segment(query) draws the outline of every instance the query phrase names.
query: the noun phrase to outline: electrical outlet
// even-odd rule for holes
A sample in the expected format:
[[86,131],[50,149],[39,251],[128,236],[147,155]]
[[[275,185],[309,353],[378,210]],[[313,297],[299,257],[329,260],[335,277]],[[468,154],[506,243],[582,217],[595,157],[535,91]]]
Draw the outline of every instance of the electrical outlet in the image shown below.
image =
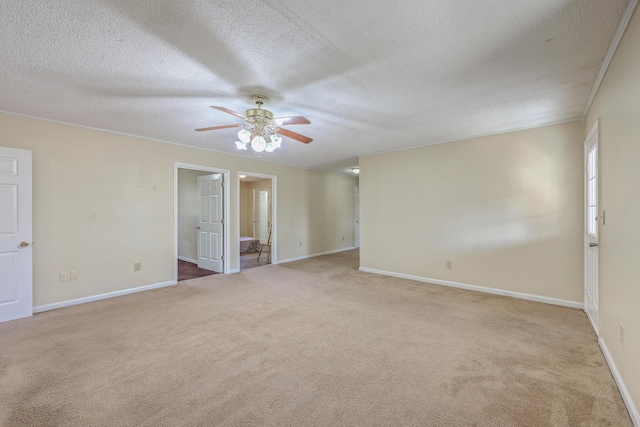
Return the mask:
[[446,263],[446,268],[448,269],[452,269],[452,262],[451,260],[447,260]]
[[64,282],[69,280],[69,273],[67,272],[63,272],[59,273],[59,280],[60,282]]
[[71,271],[70,274],[70,280],[78,280],[78,271]]
[[135,264],[134,262],[134,271],[141,271],[141,264],[140,262],[136,262]]
[[620,341],[623,346],[624,344],[624,337],[625,339],[624,332],[624,327],[621,323],[620,326]]

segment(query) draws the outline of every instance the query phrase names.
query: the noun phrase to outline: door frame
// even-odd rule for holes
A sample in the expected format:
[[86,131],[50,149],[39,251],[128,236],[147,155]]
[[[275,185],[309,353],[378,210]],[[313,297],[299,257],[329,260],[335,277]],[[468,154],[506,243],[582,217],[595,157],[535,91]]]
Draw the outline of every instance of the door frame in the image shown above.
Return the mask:
[[[277,251],[277,175],[272,175],[243,171],[238,171],[236,175],[237,185],[237,204],[236,208],[239,216],[240,208],[240,184],[241,182],[240,175],[245,175],[247,176],[271,180],[271,195],[272,199],[271,214],[272,221],[271,230],[272,231],[271,238],[271,264],[278,264]],[[238,220],[235,238],[239,241],[240,235],[240,222]],[[240,249],[238,245],[238,260],[240,255]],[[240,266],[238,263],[238,271],[240,271]]]
[[174,162],[174,280],[177,284],[178,278],[178,169],[184,169],[193,170],[211,173],[218,173],[223,175],[223,216],[224,220],[223,231],[223,255],[225,255],[222,274],[230,274],[231,272],[229,267],[230,263],[229,254],[230,254],[229,239],[230,228],[229,224],[230,212],[230,206],[229,199],[230,191],[229,187],[230,181],[230,170],[200,165],[177,162]]

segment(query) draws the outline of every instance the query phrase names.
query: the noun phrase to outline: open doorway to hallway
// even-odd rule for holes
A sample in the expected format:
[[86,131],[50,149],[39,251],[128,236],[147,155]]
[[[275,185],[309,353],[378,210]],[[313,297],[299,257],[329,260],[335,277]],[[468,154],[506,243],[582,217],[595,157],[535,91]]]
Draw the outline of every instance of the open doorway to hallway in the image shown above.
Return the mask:
[[275,219],[276,205],[275,194],[276,180],[275,176],[245,172],[238,172],[239,202],[239,269],[244,270],[263,266],[275,262],[275,251],[276,223]]

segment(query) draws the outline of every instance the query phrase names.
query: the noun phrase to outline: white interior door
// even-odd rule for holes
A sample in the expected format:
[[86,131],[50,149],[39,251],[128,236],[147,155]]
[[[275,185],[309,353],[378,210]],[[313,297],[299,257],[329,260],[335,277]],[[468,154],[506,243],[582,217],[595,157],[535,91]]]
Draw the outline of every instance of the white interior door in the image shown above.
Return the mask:
[[32,295],[32,180],[31,150],[0,147],[0,321],[6,321],[31,316],[33,308]]
[[590,133],[585,142],[585,310],[597,334],[599,327],[599,297],[598,274],[598,225],[599,221],[598,198],[598,129],[597,124]]
[[267,243],[268,238],[269,218],[269,190],[254,190],[254,217],[253,221],[254,227],[254,238],[259,239],[261,243]]
[[360,237],[359,222],[360,224],[359,217],[359,187],[355,187],[355,206],[354,211],[355,215],[355,245],[356,247],[360,247]]
[[198,235],[198,267],[217,272],[223,272],[223,247],[224,237],[223,232],[224,228],[223,207],[223,176],[221,173],[198,177]]

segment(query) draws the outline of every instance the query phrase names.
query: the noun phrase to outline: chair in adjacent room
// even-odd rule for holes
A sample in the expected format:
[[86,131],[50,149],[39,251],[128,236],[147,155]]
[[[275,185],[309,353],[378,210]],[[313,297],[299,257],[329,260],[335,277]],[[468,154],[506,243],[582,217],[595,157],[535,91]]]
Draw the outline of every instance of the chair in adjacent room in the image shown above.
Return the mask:
[[267,263],[271,263],[271,227],[269,227],[269,230],[267,242],[260,245],[260,248],[257,261],[260,262],[260,258],[263,251],[266,252],[267,256]]

